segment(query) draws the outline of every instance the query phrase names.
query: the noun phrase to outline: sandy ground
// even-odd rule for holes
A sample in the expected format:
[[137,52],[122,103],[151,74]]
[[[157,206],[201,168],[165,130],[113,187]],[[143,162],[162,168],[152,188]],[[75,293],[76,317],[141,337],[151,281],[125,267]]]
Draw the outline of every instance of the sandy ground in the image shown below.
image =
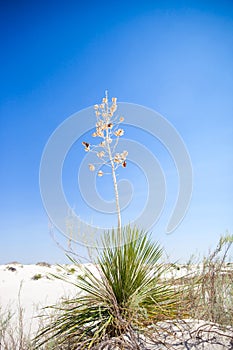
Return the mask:
[[[17,322],[19,309],[23,309],[23,326],[25,333],[34,334],[38,328],[39,320],[36,316],[46,312],[41,309],[46,306],[52,305],[59,301],[63,297],[73,297],[79,294],[78,288],[71,284],[51,276],[51,274],[62,275],[70,280],[75,282],[76,276],[82,272],[77,266],[68,265],[68,272],[65,272],[61,267],[53,265],[50,266],[30,265],[13,264],[0,265],[0,299],[1,315],[10,308],[15,314],[11,322]],[[177,336],[166,340],[170,343],[172,349],[189,349],[222,350],[224,349],[233,350],[233,331],[231,327],[225,335],[219,329],[217,325],[206,325],[205,321],[190,320],[182,324],[176,329],[172,326],[168,323],[165,327],[173,327],[169,330]],[[184,268],[172,272],[173,276],[180,277],[195,272]],[[161,344],[142,347],[142,349],[166,349]],[[88,264],[88,266],[94,273],[98,273],[94,265]]]
[[[5,265],[0,265],[0,301],[1,311],[4,312],[9,309],[15,313],[15,321],[17,318],[19,308],[23,308],[24,318],[24,329],[35,331],[38,325],[38,320],[35,316],[46,311],[42,311],[43,307],[55,304],[57,302],[63,297],[73,297],[79,293],[78,288],[71,284],[51,276],[51,274],[57,275],[61,274],[65,277],[69,278],[70,281],[75,281],[76,275],[81,272],[78,269],[71,265],[67,268],[71,271],[67,274],[60,267],[52,265],[50,267],[46,266],[13,264],[9,264]],[[90,266],[93,271],[96,267]],[[76,269],[75,272],[71,269]]]

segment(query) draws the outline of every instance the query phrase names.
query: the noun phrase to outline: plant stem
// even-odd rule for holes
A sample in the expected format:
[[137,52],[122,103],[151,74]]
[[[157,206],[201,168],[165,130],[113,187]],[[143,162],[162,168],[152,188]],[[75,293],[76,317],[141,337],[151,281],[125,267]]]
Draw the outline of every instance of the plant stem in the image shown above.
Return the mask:
[[114,188],[115,198],[117,214],[118,224],[118,230],[117,228],[119,241],[120,245],[122,243],[121,238],[121,215],[120,210],[119,197],[117,181],[115,171],[115,167],[114,163],[110,146],[108,142],[107,143],[107,148],[109,156],[110,164],[111,164],[112,176]]
[[[118,186],[116,177],[114,160],[112,154],[111,148],[109,142],[109,132],[107,128],[106,133],[106,141],[107,149],[111,166],[113,183],[114,189],[116,206],[117,214],[118,225],[117,227],[118,239],[118,243],[119,247],[122,243],[121,226],[121,215],[120,208],[119,197]],[[108,110],[108,101],[106,105],[107,109],[106,113],[110,112]]]

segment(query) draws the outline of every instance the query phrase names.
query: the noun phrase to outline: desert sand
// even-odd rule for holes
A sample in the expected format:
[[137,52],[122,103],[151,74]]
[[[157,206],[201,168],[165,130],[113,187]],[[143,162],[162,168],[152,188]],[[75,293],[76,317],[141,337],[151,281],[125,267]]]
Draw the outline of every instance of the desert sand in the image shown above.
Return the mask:
[[[57,303],[61,298],[74,297],[79,292],[77,287],[73,285],[52,276],[52,274],[68,277],[70,281],[75,281],[76,275],[81,272],[72,265],[68,265],[69,273],[65,273],[62,267],[53,265],[49,266],[40,266],[46,264],[26,265],[15,263],[12,264],[0,265],[0,305],[3,312],[9,309],[15,314],[14,317],[16,321],[20,307],[23,311],[24,328],[28,331],[36,332],[39,320],[35,316],[46,312],[42,308]],[[95,266],[88,266],[94,270],[95,270]]]
[[[69,298],[77,296],[80,292],[77,287],[71,284],[52,276],[54,274],[63,276],[71,281],[75,282],[76,276],[82,272],[77,266],[71,265],[67,266],[68,272],[63,271],[62,266],[50,265],[46,266],[46,264],[42,263],[34,265],[22,265],[18,263],[10,263],[12,264],[0,265],[0,299],[1,313],[5,313],[9,308],[14,314],[11,322],[17,324],[19,316],[19,311],[23,310],[23,325],[25,333],[35,334],[38,328],[40,319],[35,316],[49,312],[43,309],[46,306],[53,305],[63,298]],[[230,326],[224,331],[220,330],[219,326],[215,324],[207,323],[201,320],[185,320],[185,322],[181,320],[178,327],[169,322],[162,325],[162,329],[169,329],[175,336],[170,336],[166,331],[160,333],[160,340],[168,342],[172,349],[182,350],[185,349],[197,349],[214,350],[233,349],[233,330]],[[150,344],[146,342],[142,345],[142,349],[166,349],[162,344]],[[187,273],[184,268],[176,272],[177,277]],[[96,273],[99,273],[94,265],[88,264],[89,268]]]

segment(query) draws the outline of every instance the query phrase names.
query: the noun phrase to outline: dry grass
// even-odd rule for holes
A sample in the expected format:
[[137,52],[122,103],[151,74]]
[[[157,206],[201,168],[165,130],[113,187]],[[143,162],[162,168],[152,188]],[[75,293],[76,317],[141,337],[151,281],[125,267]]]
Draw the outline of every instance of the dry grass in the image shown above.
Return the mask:
[[233,264],[227,263],[227,255],[233,242],[233,236],[228,235],[221,238],[218,245],[214,251],[209,253],[209,255],[203,259],[196,271],[187,276],[175,280],[172,282],[178,284],[183,287],[189,286],[189,311],[192,318],[196,319],[200,319],[220,324],[220,325],[233,326]]
[[[228,235],[220,239],[219,243],[215,250],[212,252],[199,263],[194,264],[190,261],[188,265],[181,267],[172,265],[171,268],[174,272],[174,274],[162,282],[172,285],[182,293],[183,290],[183,301],[188,309],[188,313],[192,319],[203,319],[209,327],[208,335],[213,333],[213,326],[212,322],[219,325],[220,333],[233,326],[233,264],[227,262],[228,253],[233,242],[233,237]],[[18,319],[13,324],[14,316],[10,309],[4,310],[0,307],[0,350],[35,350],[30,329],[26,334],[24,324],[24,311],[20,303],[20,292],[18,298]],[[98,342],[100,343],[91,349],[99,350],[104,349],[113,345],[130,350],[134,349],[143,349],[142,343],[138,333],[130,333],[124,335],[109,337],[104,340]],[[62,345],[57,342],[55,338],[50,340],[40,347],[41,350],[50,350],[54,349],[61,350],[78,350],[78,347],[74,344],[73,339],[68,337],[66,342]],[[181,269],[186,269],[187,273],[178,278],[175,275],[175,271]],[[43,329],[46,324],[42,317],[38,333]],[[57,318],[56,312],[50,317],[53,321]],[[160,328],[160,334],[166,331]],[[158,328],[154,328],[154,332],[158,332]],[[233,337],[226,335],[226,337],[231,337],[233,343]],[[199,330],[198,336],[201,334]],[[215,328],[214,332],[217,332]]]

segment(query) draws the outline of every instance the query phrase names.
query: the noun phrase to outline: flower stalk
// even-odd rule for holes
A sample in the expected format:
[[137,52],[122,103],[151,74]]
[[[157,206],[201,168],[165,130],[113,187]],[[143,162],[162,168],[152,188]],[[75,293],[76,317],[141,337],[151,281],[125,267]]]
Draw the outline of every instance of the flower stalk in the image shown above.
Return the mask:
[[119,166],[126,167],[126,158],[129,152],[125,151],[121,153],[117,153],[116,150],[120,137],[124,135],[124,130],[118,126],[124,121],[124,117],[118,117],[115,113],[117,109],[117,98],[113,97],[111,103],[109,103],[107,90],[105,96],[102,100],[103,103],[94,105],[94,108],[96,116],[96,129],[92,136],[93,137],[102,139],[100,143],[96,145],[92,145],[84,141],[82,143],[86,152],[94,152],[101,163],[93,164],[89,164],[89,171],[96,171],[96,164],[98,168],[97,176],[101,177],[108,173],[106,173],[101,170],[101,166],[106,166],[111,168],[111,172],[114,190],[117,216],[117,220],[118,246],[123,244],[121,228],[122,230],[121,212],[120,207],[118,185],[117,180],[116,171]]

